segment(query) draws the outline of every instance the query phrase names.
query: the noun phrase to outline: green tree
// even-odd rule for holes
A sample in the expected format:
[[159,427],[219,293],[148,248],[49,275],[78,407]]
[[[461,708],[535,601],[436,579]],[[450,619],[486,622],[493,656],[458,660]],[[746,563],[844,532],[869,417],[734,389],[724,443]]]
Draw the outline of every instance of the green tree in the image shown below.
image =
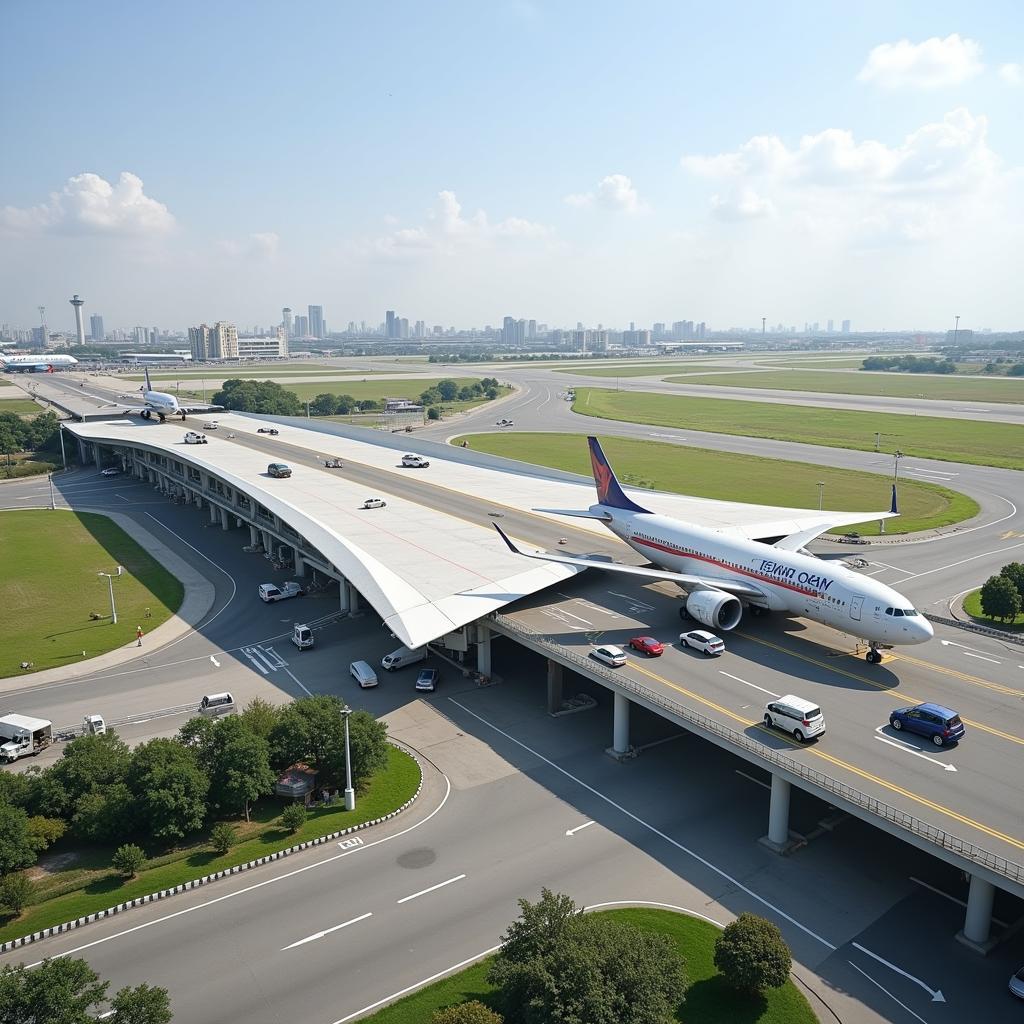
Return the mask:
[[206,799],[209,788],[209,778],[200,765],[195,751],[172,739],[156,738],[138,747],[133,753],[128,780],[138,811],[140,825],[148,835],[160,840],[180,838],[199,829],[206,818]]
[[62,817],[69,821],[75,834],[82,838],[100,841],[108,840],[131,830],[131,800],[125,800],[124,782],[132,758],[129,749],[113,730],[104,734],[79,737],[66,745],[60,758],[40,781],[41,809],[44,814]]
[[114,853],[111,862],[113,868],[127,878],[135,878],[146,859],[145,852],[138,846],[134,844],[122,844]]
[[441,409],[436,405],[431,405],[427,412],[427,418],[432,421],[436,421],[441,419]]
[[9,873],[34,864],[37,857],[37,849],[29,827],[29,817],[23,809],[0,803],[0,875],[5,875]]
[[316,396],[310,401],[309,408],[312,415],[319,416],[329,416],[335,414],[337,406],[337,400],[334,394],[330,393],[321,393]]
[[125,987],[119,990],[112,999],[110,1005],[116,1024],[170,1024],[173,1018],[167,989],[143,983],[135,988]]
[[210,836],[211,844],[215,851],[222,855],[227,853],[234,844],[236,837],[235,829],[227,822],[219,822],[212,828]]
[[261,381],[249,379],[231,379],[224,381],[221,390],[213,395],[213,404],[222,405],[227,409],[271,415],[297,416],[304,412],[304,407],[294,392],[285,389],[282,385],[269,380]]
[[325,767],[328,763],[336,770],[337,763],[336,752],[344,744],[344,728],[340,712],[344,705],[338,697],[328,695],[300,698],[282,709],[278,722],[271,735],[271,749],[274,766],[281,770],[296,762],[304,762],[322,775],[320,782],[327,783],[336,780],[325,773]]
[[434,1011],[430,1024],[503,1024],[503,1018],[477,999]]
[[307,812],[305,806],[299,803],[292,803],[282,812],[281,819],[281,823],[286,829],[294,834],[301,830],[307,819]]
[[267,740],[251,732],[239,718],[232,717],[224,720],[218,728],[220,744],[211,776],[218,806],[242,811],[249,822],[252,802],[273,791],[276,777],[270,766],[270,747]]
[[30,840],[37,852],[41,852],[51,845],[63,836],[66,830],[66,823],[60,819],[41,816],[31,816],[28,821],[28,825]]
[[279,717],[279,708],[262,699],[258,697],[252,699],[239,716],[249,730],[253,734],[268,740]]
[[1017,562],[1013,562],[1004,566],[1000,571],[1000,575],[1007,578],[1012,582],[1021,598],[1024,605],[1024,564]]
[[768,920],[750,913],[742,913],[737,919],[726,927],[715,942],[714,964],[735,989],[751,993],[758,993],[783,986],[787,981],[792,965],[790,952],[777,926]]
[[336,397],[334,412],[339,415],[349,415],[356,409],[357,403],[353,396],[345,394]]
[[[387,766],[388,760],[387,725],[363,709],[352,712],[349,722],[350,754],[353,787],[358,788],[373,775]],[[330,776],[340,781],[344,779],[344,748],[343,743],[330,751]]]
[[991,618],[1006,621],[1011,621],[1020,613],[1022,605],[1021,596],[1011,579],[1003,575],[991,576],[983,585],[980,592],[980,601],[983,614]]
[[[17,872],[4,876],[0,881],[0,905],[6,908],[11,912],[17,914],[30,902],[34,891],[34,885],[24,872]],[[2,1019],[2,1010],[0,1010],[0,1019]]]
[[457,396],[459,389],[459,385],[456,380],[450,379],[443,379],[437,383],[436,387],[441,396],[444,401],[453,401]]
[[422,392],[419,398],[420,405],[428,406],[438,404],[443,400],[441,393],[435,386]]
[[0,1020],[5,1024],[94,1024],[95,1016],[90,1012],[99,1006],[105,997],[109,982],[100,982],[98,976],[84,959],[61,957],[47,960],[30,971],[23,963],[16,966],[4,966],[0,974]]

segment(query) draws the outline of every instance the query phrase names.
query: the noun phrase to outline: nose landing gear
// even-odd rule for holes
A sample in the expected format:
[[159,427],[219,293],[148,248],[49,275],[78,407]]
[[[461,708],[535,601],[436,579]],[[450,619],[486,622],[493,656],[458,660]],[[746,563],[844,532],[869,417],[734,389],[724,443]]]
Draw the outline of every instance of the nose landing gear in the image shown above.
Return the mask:
[[882,660],[881,645],[874,642],[870,642],[868,650],[865,655],[865,660],[870,664],[879,664]]

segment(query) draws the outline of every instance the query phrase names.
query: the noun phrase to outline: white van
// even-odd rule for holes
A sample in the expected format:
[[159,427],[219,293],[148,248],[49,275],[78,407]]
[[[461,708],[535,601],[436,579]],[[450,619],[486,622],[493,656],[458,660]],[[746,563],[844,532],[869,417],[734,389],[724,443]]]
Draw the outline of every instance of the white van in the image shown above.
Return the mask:
[[350,663],[350,674],[358,683],[361,688],[369,688],[378,686],[378,679],[376,674],[370,665],[365,661],[360,660]]
[[426,660],[429,652],[425,646],[417,649],[413,649],[403,646],[386,655],[382,660],[381,664],[384,669],[390,671],[405,667]]
[[228,692],[203,696],[199,709],[200,713],[210,716],[215,716],[225,714],[231,714],[234,710],[234,701],[232,695]]
[[816,704],[794,695],[785,695],[766,705],[763,721],[766,727],[774,727],[791,734],[799,742],[824,734],[826,730],[825,720],[820,709]]

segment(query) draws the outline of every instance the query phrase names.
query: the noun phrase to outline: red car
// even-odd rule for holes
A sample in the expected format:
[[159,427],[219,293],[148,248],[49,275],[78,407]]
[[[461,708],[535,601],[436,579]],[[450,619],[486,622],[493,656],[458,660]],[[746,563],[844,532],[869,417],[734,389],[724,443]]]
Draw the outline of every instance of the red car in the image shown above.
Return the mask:
[[648,656],[659,656],[663,654],[664,648],[663,644],[652,637],[646,636],[640,636],[629,639],[629,647]]

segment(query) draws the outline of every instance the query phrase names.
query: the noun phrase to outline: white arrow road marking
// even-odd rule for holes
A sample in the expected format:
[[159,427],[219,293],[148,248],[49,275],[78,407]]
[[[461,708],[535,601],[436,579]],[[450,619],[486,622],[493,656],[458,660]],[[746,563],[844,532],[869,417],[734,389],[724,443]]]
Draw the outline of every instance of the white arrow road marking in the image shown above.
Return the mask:
[[847,961],[850,965],[895,1002],[903,1008],[908,1013],[923,1024],[927,1024],[924,1018],[915,1013],[901,1001],[852,961]]
[[933,990],[924,982],[856,942],[852,942],[854,947],[878,962],[923,988],[930,996],[932,1002],[946,1002],[941,990]]
[[964,651],[964,655],[966,656],[996,664],[1002,664],[999,660],[968,651]]
[[566,830],[565,835],[570,837],[583,829],[584,829],[596,823],[592,821],[588,821],[581,825],[569,830]]
[[987,657],[989,652],[982,652],[976,649],[971,648],[956,642],[944,639],[939,642],[944,646],[952,646],[974,655],[978,656]]
[[749,682],[727,672],[720,670],[720,674],[737,681],[777,699],[780,698],[781,695]]
[[453,883],[465,878],[467,874],[461,874],[445,881],[400,899],[395,902],[400,905]]
[[215,656],[211,655],[209,660],[214,666],[219,668],[220,664],[217,660]]
[[938,765],[946,771],[956,772],[957,768],[953,765],[949,764],[923,753],[915,748],[912,744],[905,741],[893,739],[885,736],[877,735],[878,731],[884,727],[880,726],[876,728],[876,739],[891,746]]
[[260,671],[265,675],[268,674],[269,670],[262,661],[257,659],[254,655],[252,648],[242,648],[242,652],[247,659]]
[[373,916],[371,911],[358,917],[338,925],[313,934],[282,948],[280,951],[286,951],[319,939],[327,935]]

